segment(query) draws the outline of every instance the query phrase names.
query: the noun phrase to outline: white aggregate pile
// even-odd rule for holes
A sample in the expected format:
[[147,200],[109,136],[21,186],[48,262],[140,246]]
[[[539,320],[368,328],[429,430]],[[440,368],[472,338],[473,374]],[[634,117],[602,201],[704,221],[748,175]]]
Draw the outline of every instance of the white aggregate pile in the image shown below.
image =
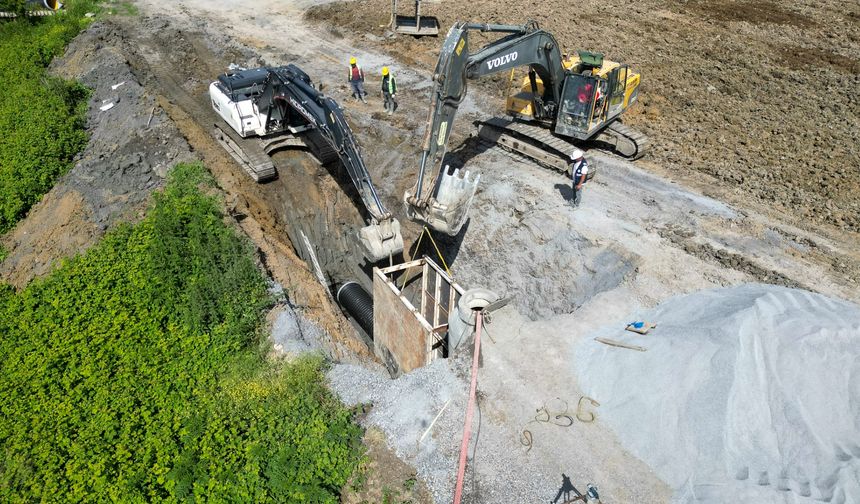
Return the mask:
[[674,503],[746,502],[760,504],[829,502],[839,504],[860,503],[860,306],[800,290],[754,284],[700,292],[670,299],[660,306],[635,318],[660,324],[644,337],[623,330],[624,322],[603,328],[593,334],[648,348],[645,352],[606,346],[589,337],[580,340],[575,350],[577,372],[584,392],[601,403],[598,419],[609,424],[627,449],[651,466],[675,491]]
[[427,484],[435,502],[446,502],[453,493],[453,478],[456,472],[458,437],[462,429],[462,412],[465,406],[465,384],[452,373],[446,360],[439,359],[431,364],[393,380],[383,370],[371,370],[362,366],[346,364],[335,364],[327,374],[332,389],[347,405],[372,404],[365,424],[378,427],[387,435],[390,445],[400,457],[414,465],[419,475]]
[[271,327],[271,338],[274,350],[279,353],[297,355],[322,349],[321,339],[324,332],[317,326],[289,305],[278,307]]

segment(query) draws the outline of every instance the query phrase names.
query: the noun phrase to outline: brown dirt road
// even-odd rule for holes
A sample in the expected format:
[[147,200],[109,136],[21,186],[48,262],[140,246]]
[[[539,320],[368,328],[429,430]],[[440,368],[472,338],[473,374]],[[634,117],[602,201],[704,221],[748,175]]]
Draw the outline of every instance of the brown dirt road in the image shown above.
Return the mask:
[[[587,2],[582,0],[443,1],[426,3],[422,12],[439,18],[442,33],[439,38],[388,37],[389,0],[356,0],[313,7],[307,17],[331,25],[333,33],[353,36],[367,46],[384,50],[402,62],[432,70],[447,27],[456,21],[519,24],[533,18],[554,35],[566,50],[586,49],[604,52],[608,58],[628,63],[643,75],[641,101],[624,119],[652,137],[652,153],[639,163],[653,171],[687,183],[721,199],[773,209],[783,219],[806,228],[829,229],[832,234],[860,231],[860,77],[860,6],[855,2],[778,0],[753,3],[733,0],[664,0]],[[500,97],[504,78],[497,78],[494,92]],[[408,2],[402,2],[401,14],[409,14]],[[490,40],[477,34],[475,41]]]

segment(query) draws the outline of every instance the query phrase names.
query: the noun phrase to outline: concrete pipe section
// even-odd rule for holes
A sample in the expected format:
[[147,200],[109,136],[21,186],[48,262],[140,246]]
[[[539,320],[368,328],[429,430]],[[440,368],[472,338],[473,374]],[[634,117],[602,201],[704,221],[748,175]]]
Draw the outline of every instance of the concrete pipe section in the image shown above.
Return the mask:
[[459,345],[469,338],[474,332],[476,321],[475,313],[492,303],[499,300],[499,296],[490,290],[482,288],[475,288],[467,291],[463,294],[457,304],[457,309],[450,312],[448,322],[448,342],[449,354],[456,350]]

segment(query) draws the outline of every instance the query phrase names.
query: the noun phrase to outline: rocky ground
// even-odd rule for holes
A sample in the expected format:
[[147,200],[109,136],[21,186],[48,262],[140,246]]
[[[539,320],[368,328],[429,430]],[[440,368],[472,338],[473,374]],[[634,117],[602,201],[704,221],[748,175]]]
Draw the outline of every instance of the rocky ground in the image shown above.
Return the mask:
[[[730,0],[650,0],[632,3],[620,0],[596,3],[578,0],[521,1],[426,2],[423,13],[438,17],[441,28],[440,38],[392,37],[388,27],[391,3],[387,0],[359,0],[321,5],[308,12],[309,18],[328,24],[334,33],[357,38],[359,46],[383,50],[398,61],[432,70],[444,34],[454,21],[520,24],[533,19],[554,35],[566,50],[586,49],[605,53],[608,58],[624,62],[642,74],[641,104],[629,112],[624,120],[649,134],[653,147],[643,166],[672,178],[693,182],[704,191],[735,202],[751,199],[787,219],[808,228],[826,224],[836,231],[860,232],[860,100],[860,6],[832,0],[747,2]],[[506,80],[498,77],[492,87],[501,108]],[[403,3],[401,14],[406,15],[411,7]],[[477,34],[475,41],[490,40]]]
[[[561,4],[538,7],[566,45],[575,31],[588,34],[575,46],[599,49],[639,67],[644,73],[643,104],[632,111],[630,122],[648,131],[659,146],[648,160],[634,164],[594,153],[601,174],[588,186],[583,208],[573,213],[566,204],[571,192],[564,177],[470,138],[470,119],[491,115],[501,103],[496,89],[476,87],[464,103],[451,142],[451,165],[463,165],[483,175],[468,223],[457,237],[435,237],[457,281],[466,287],[487,287],[513,300],[488,327],[488,344],[480,376],[481,434],[473,447],[467,492],[472,502],[548,500],[555,494],[562,471],[573,476],[578,488],[589,480],[606,489],[607,502],[669,502],[671,490],[640,461],[626,451],[610,428],[598,421],[569,430],[537,425],[531,450],[518,441],[523,427],[541,406],[559,397],[570,406],[582,396],[567,347],[591,330],[680,293],[756,281],[805,288],[852,301],[860,300],[860,257],[855,233],[857,205],[834,186],[831,217],[795,218],[762,194],[803,196],[801,208],[826,208],[819,186],[796,189],[793,163],[779,164],[780,149],[764,143],[733,149],[744,138],[739,127],[711,116],[726,102],[750,112],[760,94],[759,75],[731,65],[716,75],[703,48],[709,35],[740,32],[764,45],[765,31],[781,25],[798,34],[793,16],[831,16],[849,23],[834,40],[849,39],[833,51],[856,52],[856,15],[808,7],[743,10],[757,22],[724,19],[737,13],[714,2],[707,16],[702,3],[632,6],[602,25],[597,7],[573,6],[583,14],[563,27]],[[4,241],[11,254],[1,265],[3,277],[20,285],[48,270],[32,266],[70,255],[93,243],[106,228],[138,211],[173,159],[201,158],[215,176],[234,222],[258,247],[260,261],[285,299],[270,316],[274,343],[286,354],[321,348],[336,364],[330,376],[334,389],[349,403],[373,403],[361,421],[373,429],[366,439],[378,468],[368,487],[354,480],[348,502],[383,501],[385,493],[420,502],[449,501],[467,387],[468,355],[460,355],[392,382],[372,359],[369,348],[332,301],[330,288],[351,279],[369,286],[368,267],[355,245],[354,232],[364,222],[348,183],[336,167],[319,167],[303,152],[281,152],[274,157],[280,178],[264,185],[253,182],[213,140],[206,86],[226,66],[297,63],[344,106],[382,199],[404,226],[408,254],[437,254],[425,240],[420,251],[413,246],[422,229],[405,217],[400,199],[414,179],[428,100],[429,73],[440,41],[384,37],[388,3],[362,0],[313,9],[309,17],[329,22],[328,29],[302,17],[313,2],[259,2],[251,13],[240,0],[162,2],[139,0],[140,17],[103,19],[80,37],[56,70],[80,77],[96,89],[89,119],[94,141],[78,165]],[[395,55],[402,100],[398,115],[384,116],[374,74]],[[816,160],[857,179],[857,152],[848,128],[826,131],[845,143]],[[354,53],[369,71],[370,104],[351,102],[340,70]],[[432,4],[449,13],[443,24],[464,16],[489,21],[516,21],[489,2],[463,5]],[[856,121],[856,101],[841,87],[831,102],[816,94],[796,107],[825,102],[844,115],[840,125]],[[743,182],[710,169],[729,154],[745,160],[748,153],[764,170],[743,169]],[[794,124],[769,140],[813,150],[812,131]],[[744,75],[750,86],[717,85],[717,75]],[[793,98],[800,85],[787,78],[768,82]],[[794,105],[779,113],[763,105],[754,112],[767,119],[794,112]],[[742,45],[739,36],[707,45],[709,51]],[[434,417],[450,402],[437,427],[419,442]],[[101,100],[121,97],[112,110],[100,114]],[[532,17],[523,5],[513,4],[515,18]],[[838,65],[816,70],[836,79]],[[744,128],[762,132],[764,121],[750,122]],[[324,280],[319,283],[311,256],[315,256]],[[770,69],[783,64],[775,59],[760,63]],[[702,66],[687,68],[684,55]],[[805,29],[825,30],[820,20]],[[106,114],[132,107],[117,118]],[[689,52],[678,40],[691,39]]]

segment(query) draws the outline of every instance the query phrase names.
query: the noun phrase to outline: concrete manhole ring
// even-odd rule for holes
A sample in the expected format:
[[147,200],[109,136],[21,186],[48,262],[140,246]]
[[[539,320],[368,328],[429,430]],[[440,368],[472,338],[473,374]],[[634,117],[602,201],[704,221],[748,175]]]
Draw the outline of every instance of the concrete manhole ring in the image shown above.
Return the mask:
[[475,312],[484,308],[495,301],[499,300],[499,296],[495,293],[487,289],[481,288],[474,288],[466,291],[460,298],[457,304],[457,309],[452,311],[449,315],[449,326],[448,337],[449,353],[454,351],[460,344],[472,334],[476,321],[475,316]]

